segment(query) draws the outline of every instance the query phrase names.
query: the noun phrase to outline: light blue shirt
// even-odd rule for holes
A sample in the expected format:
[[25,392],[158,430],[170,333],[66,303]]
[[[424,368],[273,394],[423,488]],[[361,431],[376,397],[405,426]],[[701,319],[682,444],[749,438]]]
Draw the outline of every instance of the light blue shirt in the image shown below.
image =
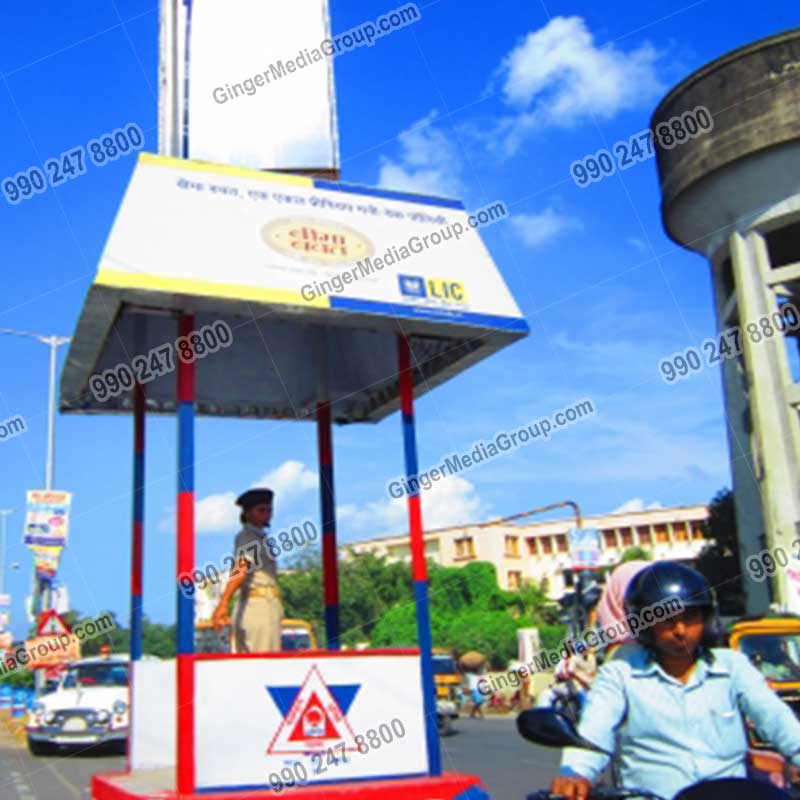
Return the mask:
[[[767,685],[763,675],[740,653],[727,649],[713,649],[714,663],[699,659],[686,685],[666,673],[638,644],[622,647],[599,671],[588,693],[578,730],[583,737],[607,751],[618,753],[622,786],[652,791],[665,797],[672,797],[685,787],[703,779],[745,776],[747,741],[742,712],[754,724],[759,736],[800,766],[800,723],[791,711]],[[609,763],[607,755],[568,747],[563,754],[561,775],[581,775],[595,782]]]

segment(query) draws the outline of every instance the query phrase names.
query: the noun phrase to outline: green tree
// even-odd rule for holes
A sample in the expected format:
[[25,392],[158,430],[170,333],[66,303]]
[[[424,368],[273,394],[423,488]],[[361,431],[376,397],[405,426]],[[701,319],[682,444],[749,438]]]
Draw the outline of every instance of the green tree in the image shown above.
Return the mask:
[[696,567],[716,589],[721,615],[739,616],[745,613],[745,597],[742,583],[741,568],[738,556],[739,546],[733,491],[724,488],[713,497],[709,506],[709,517],[705,526],[706,535],[712,542],[705,548],[696,561]]
[[634,546],[626,549],[622,554],[619,563],[624,563],[635,560],[646,561],[652,561],[653,557],[651,552],[639,546]]
[[470,610],[462,613],[453,618],[447,629],[447,646],[458,653],[475,650],[488,655],[492,668],[503,668],[509,660],[515,657],[517,652],[517,622],[505,611]]

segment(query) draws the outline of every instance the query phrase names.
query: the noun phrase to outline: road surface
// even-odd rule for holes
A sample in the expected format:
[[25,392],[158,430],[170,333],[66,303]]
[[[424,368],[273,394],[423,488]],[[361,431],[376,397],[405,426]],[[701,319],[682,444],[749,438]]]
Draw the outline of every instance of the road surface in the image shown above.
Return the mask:
[[[478,774],[484,779],[493,800],[524,800],[527,793],[548,786],[558,762],[558,752],[530,745],[518,736],[513,719],[489,717],[483,720],[459,719],[456,724],[456,733],[442,739],[443,769]],[[0,724],[0,799],[5,800],[90,800],[90,779],[93,773],[124,770],[125,757],[112,755],[99,755],[91,751],[76,755],[47,757],[34,757]]]

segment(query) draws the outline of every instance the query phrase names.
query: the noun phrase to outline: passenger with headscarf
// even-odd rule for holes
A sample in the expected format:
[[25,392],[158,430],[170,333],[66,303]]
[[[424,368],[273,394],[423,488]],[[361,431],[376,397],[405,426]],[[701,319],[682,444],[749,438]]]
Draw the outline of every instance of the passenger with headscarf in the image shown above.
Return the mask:
[[603,630],[614,629],[619,633],[616,639],[607,645],[604,654],[607,659],[613,650],[620,645],[633,642],[634,638],[625,623],[626,613],[624,606],[624,599],[626,590],[636,575],[653,563],[641,560],[632,560],[620,564],[609,574],[596,610],[596,627]]

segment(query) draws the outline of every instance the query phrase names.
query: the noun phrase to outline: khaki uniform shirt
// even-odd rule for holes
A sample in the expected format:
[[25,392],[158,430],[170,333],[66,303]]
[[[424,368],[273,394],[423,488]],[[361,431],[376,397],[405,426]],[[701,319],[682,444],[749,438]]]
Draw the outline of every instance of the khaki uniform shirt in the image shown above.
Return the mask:
[[234,556],[237,564],[242,557],[249,562],[250,568],[242,584],[234,617],[234,635],[236,652],[268,652],[280,650],[280,626],[283,610],[279,594],[263,595],[264,587],[274,587],[278,593],[277,566],[276,559],[270,556],[266,532],[246,522],[234,540]]

